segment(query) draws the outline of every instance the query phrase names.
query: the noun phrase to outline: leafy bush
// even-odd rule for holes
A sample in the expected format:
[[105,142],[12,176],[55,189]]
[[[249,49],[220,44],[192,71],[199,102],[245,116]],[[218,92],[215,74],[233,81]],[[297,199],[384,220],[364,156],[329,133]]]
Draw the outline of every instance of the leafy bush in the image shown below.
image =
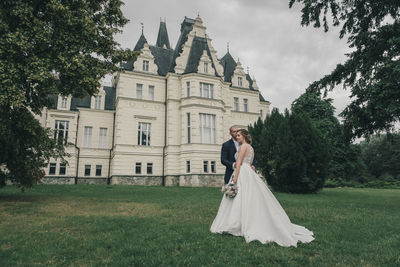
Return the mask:
[[276,191],[296,193],[314,193],[322,188],[326,178],[329,160],[325,142],[320,133],[313,125],[307,116],[298,114],[290,114],[287,110],[284,115],[280,114],[278,110],[274,110],[264,123],[264,128],[260,131],[259,127],[260,121],[254,126],[249,127],[250,133],[258,136],[258,140],[254,143],[258,165],[269,184]]

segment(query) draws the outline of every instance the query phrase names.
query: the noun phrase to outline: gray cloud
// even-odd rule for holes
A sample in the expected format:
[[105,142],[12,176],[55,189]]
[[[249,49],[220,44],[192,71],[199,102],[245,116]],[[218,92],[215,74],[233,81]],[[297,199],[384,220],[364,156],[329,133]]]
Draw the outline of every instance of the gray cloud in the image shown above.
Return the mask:
[[[141,21],[145,25],[144,32],[149,43],[154,44],[156,40],[160,18],[166,18],[171,45],[174,47],[180,33],[180,25],[185,16],[195,18],[199,13],[210,37],[220,59],[226,52],[228,41],[230,45],[230,52],[235,59],[239,58],[244,67],[249,67],[251,75],[256,77],[260,89],[266,99],[270,101],[272,106],[280,109],[289,108],[292,101],[298,97],[311,82],[319,79],[330,72],[337,64],[345,61],[345,53],[350,52],[345,40],[339,40],[338,29],[331,29],[328,33],[324,33],[322,29],[316,29],[312,27],[304,27],[300,26],[301,16],[299,5],[289,10],[288,0],[221,0],[217,1],[209,0],[198,1],[178,0],[171,0],[161,1],[149,0],[138,3],[134,1],[126,1],[123,11],[125,16],[131,21],[125,28],[122,35],[117,36],[117,40],[125,47],[133,48],[141,33]],[[332,98],[339,114],[349,101],[348,92],[338,88],[328,96]]]

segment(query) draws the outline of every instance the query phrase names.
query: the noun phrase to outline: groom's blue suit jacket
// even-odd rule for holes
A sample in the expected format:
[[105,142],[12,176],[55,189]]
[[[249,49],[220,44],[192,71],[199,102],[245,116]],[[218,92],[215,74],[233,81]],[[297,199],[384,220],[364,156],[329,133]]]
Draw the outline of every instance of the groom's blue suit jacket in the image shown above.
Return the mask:
[[[233,173],[234,169],[233,168],[233,164],[235,161],[235,154],[237,151],[234,143],[232,139],[229,140],[222,144],[221,153],[221,162],[226,168],[224,179],[224,180],[226,184],[229,182],[230,178]],[[253,166],[255,166],[255,157],[253,161]]]

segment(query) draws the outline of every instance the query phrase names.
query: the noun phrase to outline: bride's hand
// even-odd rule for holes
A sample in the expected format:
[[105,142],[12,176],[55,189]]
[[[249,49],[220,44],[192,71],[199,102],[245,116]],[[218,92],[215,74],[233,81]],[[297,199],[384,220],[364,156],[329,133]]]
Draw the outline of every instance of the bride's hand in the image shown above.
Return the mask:
[[236,185],[237,182],[237,178],[235,179],[234,177],[233,181]]

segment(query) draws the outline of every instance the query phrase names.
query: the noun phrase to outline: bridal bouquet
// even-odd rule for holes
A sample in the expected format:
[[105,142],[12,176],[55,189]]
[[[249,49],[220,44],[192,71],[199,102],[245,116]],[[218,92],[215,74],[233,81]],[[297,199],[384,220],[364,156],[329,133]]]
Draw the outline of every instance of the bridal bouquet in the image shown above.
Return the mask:
[[224,193],[226,197],[233,198],[237,195],[238,191],[238,189],[237,184],[233,183],[234,182],[229,182],[229,183],[222,187],[222,193]]

